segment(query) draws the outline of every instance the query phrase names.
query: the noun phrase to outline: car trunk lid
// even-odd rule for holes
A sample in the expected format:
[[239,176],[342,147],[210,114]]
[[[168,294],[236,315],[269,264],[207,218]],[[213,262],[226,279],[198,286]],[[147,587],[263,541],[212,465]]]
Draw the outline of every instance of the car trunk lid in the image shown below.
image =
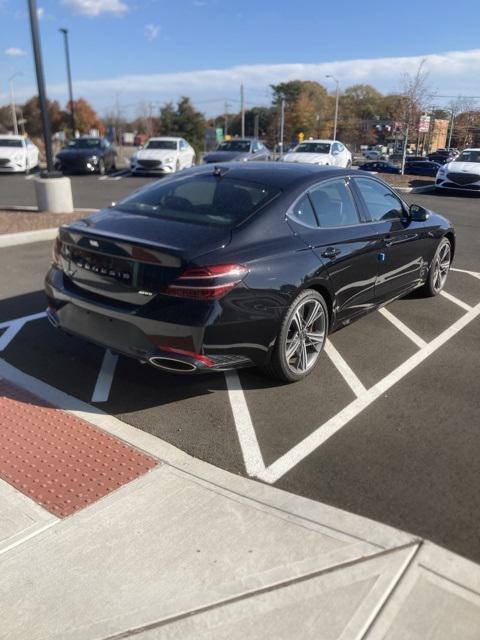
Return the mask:
[[230,243],[231,233],[228,229],[167,220],[108,210],[61,228],[60,233],[60,259],[62,268],[73,288],[120,303],[144,305],[179,276],[185,265],[198,256]]

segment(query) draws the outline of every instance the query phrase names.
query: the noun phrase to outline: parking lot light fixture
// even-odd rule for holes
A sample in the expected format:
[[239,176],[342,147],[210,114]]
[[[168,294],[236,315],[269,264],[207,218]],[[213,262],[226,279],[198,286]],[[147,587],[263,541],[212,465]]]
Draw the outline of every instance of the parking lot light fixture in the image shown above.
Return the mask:
[[339,95],[339,80],[334,76],[330,74],[329,74],[325,77],[331,79],[336,83],[336,94],[335,109],[334,128],[333,139],[336,140],[337,127],[338,119]]

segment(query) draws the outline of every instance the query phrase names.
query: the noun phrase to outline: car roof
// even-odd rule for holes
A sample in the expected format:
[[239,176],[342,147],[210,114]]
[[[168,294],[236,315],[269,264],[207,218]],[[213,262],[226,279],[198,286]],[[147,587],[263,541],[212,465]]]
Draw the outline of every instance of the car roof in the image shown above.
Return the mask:
[[473,151],[480,152],[480,148],[467,148],[462,150],[462,154],[465,151]]
[[23,135],[7,134],[0,134],[0,139],[8,139],[23,140],[25,139]]
[[329,139],[308,139],[298,144],[309,143],[329,143],[338,142],[337,140]]
[[148,139],[147,142],[151,140],[160,141],[177,141],[182,139],[184,139],[180,137],[166,136],[156,136]]
[[269,161],[252,161],[247,163],[231,162],[222,162],[203,165],[191,170],[192,174],[213,173],[216,167],[225,170],[229,177],[260,183],[276,188],[282,189],[286,187],[290,188],[325,178],[354,175],[355,171],[345,169],[333,166],[321,166],[310,164]]

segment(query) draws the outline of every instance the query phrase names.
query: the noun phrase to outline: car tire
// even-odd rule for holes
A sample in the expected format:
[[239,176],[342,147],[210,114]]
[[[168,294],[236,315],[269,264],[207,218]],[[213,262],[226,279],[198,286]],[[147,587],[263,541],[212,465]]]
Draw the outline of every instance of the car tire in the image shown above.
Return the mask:
[[99,159],[98,168],[98,172],[100,176],[104,176],[106,172],[106,169],[104,160],[101,158]]
[[[265,374],[273,378],[289,383],[301,380],[311,373],[318,361],[320,354],[323,349],[328,332],[329,318],[327,305],[322,295],[313,289],[306,289],[297,296],[290,306],[283,320],[269,361],[261,367]],[[311,322],[307,325],[309,318],[313,318]]]
[[447,237],[443,237],[438,246],[431,264],[426,281],[422,289],[423,292],[426,297],[433,297],[439,295],[443,289],[447,278],[451,263],[452,255],[452,249],[451,244]]

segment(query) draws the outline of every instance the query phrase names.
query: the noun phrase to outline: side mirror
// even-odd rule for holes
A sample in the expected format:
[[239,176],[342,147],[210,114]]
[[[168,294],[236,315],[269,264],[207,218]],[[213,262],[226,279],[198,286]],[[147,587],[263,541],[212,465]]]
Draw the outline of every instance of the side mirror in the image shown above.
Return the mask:
[[253,148],[255,149],[251,149],[253,150],[251,151],[253,154],[257,153],[257,149]]
[[412,221],[423,222],[427,221],[430,216],[428,210],[421,206],[416,204],[412,204],[409,208],[409,216]]

